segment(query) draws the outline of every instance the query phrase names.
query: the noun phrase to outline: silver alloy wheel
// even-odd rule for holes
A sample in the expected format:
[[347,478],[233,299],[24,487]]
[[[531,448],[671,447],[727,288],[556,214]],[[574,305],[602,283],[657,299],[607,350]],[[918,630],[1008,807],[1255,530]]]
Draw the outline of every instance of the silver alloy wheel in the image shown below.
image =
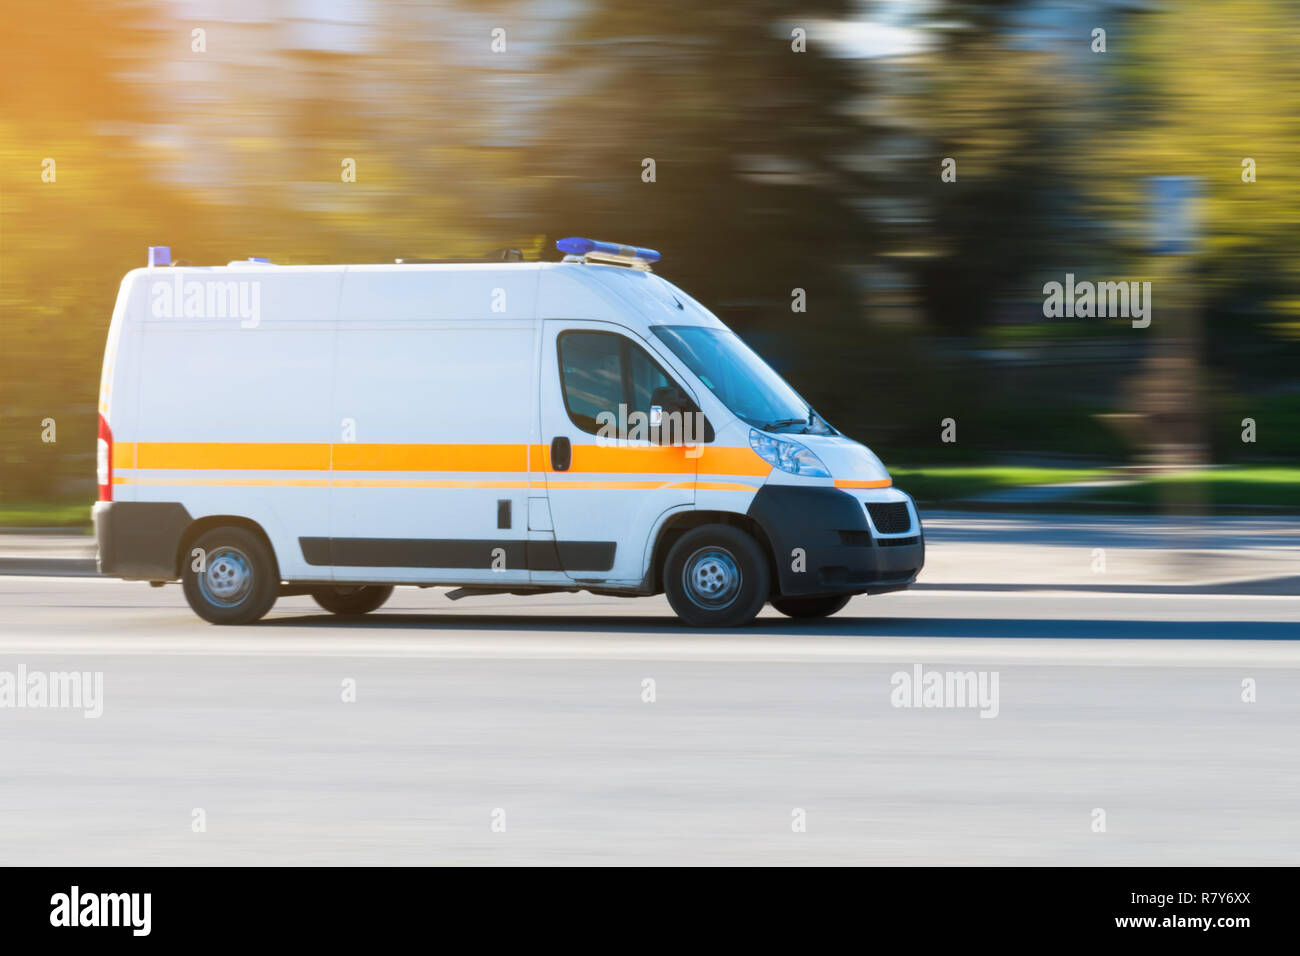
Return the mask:
[[693,553],[685,562],[683,568],[683,590],[690,601],[698,607],[708,610],[720,610],[732,605],[741,591],[742,576],[734,556],[726,549],[716,546],[708,546]]
[[204,598],[214,605],[225,607],[234,607],[243,602],[253,588],[253,571],[251,561],[241,550],[230,546],[222,546],[208,555],[205,569],[198,577],[199,586]]

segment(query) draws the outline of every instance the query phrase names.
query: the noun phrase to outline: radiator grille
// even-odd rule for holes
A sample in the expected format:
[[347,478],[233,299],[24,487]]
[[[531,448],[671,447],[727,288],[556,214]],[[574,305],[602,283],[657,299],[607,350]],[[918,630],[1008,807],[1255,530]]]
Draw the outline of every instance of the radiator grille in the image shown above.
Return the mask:
[[878,533],[883,534],[891,534],[902,533],[910,530],[911,524],[906,502],[869,502],[865,506]]

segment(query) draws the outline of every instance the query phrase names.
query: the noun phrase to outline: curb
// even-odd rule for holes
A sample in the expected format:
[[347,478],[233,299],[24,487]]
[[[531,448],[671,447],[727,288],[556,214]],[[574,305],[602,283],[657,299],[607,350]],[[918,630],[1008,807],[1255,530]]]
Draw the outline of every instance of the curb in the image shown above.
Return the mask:
[[47,558],[25,557],[0,557],[0,575],[29,576],[100,577],[95,558]]

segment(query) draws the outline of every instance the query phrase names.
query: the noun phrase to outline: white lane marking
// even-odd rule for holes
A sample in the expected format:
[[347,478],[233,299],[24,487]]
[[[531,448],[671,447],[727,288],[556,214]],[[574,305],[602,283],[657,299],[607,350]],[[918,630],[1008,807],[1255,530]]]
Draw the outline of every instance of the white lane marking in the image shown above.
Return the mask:
[[965,638],[880,635],[736,635],[726,638],[692,632],[630,635],[556,633],[545,629],[521,635],[477,630],[467,633],[450,623],[401,637],[373,628],[354,635],[351,629],[328,629],[326,634],[299,635],[279,630],[265,637],[174,635],[88,638],[14,633],[0,639],[0,654],[118,656],[180,656],[322,658],[534,660],[689,660],[766,663],[886,663],[942,661],[967,665],[982,661],[1029,666],[1164,667],[1226,667],[1271,665],[1300,670],[1300,642],[1216,639]]

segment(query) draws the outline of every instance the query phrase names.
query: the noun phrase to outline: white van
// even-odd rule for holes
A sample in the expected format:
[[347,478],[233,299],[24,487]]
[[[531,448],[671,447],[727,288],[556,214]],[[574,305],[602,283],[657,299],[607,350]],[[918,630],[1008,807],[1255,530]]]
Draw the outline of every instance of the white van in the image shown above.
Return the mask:
[[282,594],[310,594],[330,612],[358,615],[378,608],[398,585],[456,587],[451,595],[577,591],[629,596],[665,593],[680,619],[699,627],[750,623],[766,601],[793,617],[819,617],[839,611],[852,595],[905,589],[923,566],[924,544],[918,512],[870,450],[836,431],[710,311],[649,269],[658,252],[582,239],[559,241],[564,261],[403,262],[391,265],[281,266],[255,259],[213,268],[171,264],[166,247],[151,247],[149,267],[130,271],[122,282],[109,330],[101,386],[95,526],[102,574],[157,583],[180,579],[193,611],[214,624],[246,624],[260,619]]

